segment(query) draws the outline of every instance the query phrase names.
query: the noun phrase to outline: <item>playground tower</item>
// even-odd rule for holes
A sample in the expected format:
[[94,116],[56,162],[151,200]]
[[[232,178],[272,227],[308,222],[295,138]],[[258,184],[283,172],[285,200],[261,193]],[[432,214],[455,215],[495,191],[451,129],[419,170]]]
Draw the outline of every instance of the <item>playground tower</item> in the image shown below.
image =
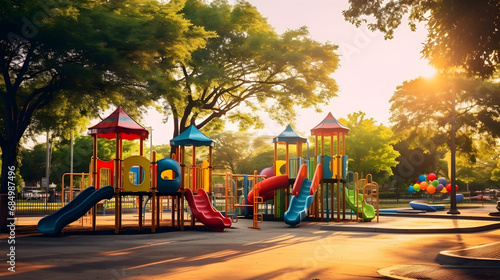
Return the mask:
[[[312,129],[311,133],[315,138],[315,161],[323,164],[323,179],[321,180],[320,195],[316,197],[315,203],[313,205],[313,213],[315,217],[323,219],[326,211],[326,220],[329,220],[330,214],[333,219],[336,211],[337,216],[335,220],[340,221],[340,213],[342,212],[345,219],[345,204],[344,197],[341,193],[341,184],[345,184],[345,180],[347,169],[347,157],[345,154],[345,135],[349,133],[349,128],[342,124],[329,112],[325,119]],[[325,151],[325,145],[329,143],[329,155]]]

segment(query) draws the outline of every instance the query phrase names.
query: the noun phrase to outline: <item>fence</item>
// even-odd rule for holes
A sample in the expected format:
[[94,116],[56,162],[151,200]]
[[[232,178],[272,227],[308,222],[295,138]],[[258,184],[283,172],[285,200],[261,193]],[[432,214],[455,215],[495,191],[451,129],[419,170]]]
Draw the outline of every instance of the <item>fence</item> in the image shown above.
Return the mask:
[[[228,215],[243,215],[248,214],[242,212],[244,208],[238,208],[239,204],[246,204],[244,193],[250,191],[253,187],[253,175],[246,178],[242,175],[221,173],[222,174],[214,174],[213,191],[213,204],[215,208],[223,212],[228,212]],[[64,194],[65,198],[63,203],[62,195],[56,192],[42,193],[19,193],[16,200],[16,216],[41,215],[48,215],[56,211],[61,208],[70,201],[70,192],[67,190]],[[409,202],[415,200],[425,201],[429,203],[434,203],[448,205],[450,204],[449,194],[435,194],[417,193],[411,194],[402,191],[399,193],[392,191],[380,191],[379,202],[380,209],[397,208],[409,208]],[[458,208],[463,207],[495,205],[499,198],[495,195],[489,196],[478,195],[468,192],[460,192],[465,195],[463,200],[457,202]],[[126,196],[122,198],[123,204],[122,208],[124,213],[137,213],[139,204],[137,196]],[[114,213],[114,197],[98,205],[98,213],[104,214],[110,214]],[[273,213],[273,206],[269,210],[269,205],[261,205],[263,211]],[[170,209],[170,200],[165,199],[163,203],[163,209]],[[73,199],[81,191],[73,189],[72,195]],[[145,206],[145,212],[151,211],[149,202]],[[258,176],[260,181],[262,176]]]

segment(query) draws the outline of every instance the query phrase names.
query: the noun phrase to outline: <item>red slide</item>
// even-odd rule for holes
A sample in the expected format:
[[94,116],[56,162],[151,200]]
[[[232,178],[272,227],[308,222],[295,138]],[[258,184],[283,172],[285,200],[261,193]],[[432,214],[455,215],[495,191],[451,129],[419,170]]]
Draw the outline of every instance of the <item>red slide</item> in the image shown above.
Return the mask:
[[211,230],[216,231],[224,231],[225,228],[229,228],[232,224],[231,219],[225,217],[211,205],[209,198],[206,192],[202,189],[197,190],[197,194],[195,196],[190,189],[185,189],[186,198],[187,200],[193,216],[201,222]]
[[[260,187],[259,192],[259,196],[263,197],[263,201],[267,200],[273,197],[274,195],[274,191],[280,189],[284,189],[288,187],[289,183],[288,176],[286,175],[280,175],[274,177],[268,178],[264,180],[257,184],[254,188],[258,186]],[[253,205],[254,195],[254,190],[252,190],[248,195],[248,202]]]

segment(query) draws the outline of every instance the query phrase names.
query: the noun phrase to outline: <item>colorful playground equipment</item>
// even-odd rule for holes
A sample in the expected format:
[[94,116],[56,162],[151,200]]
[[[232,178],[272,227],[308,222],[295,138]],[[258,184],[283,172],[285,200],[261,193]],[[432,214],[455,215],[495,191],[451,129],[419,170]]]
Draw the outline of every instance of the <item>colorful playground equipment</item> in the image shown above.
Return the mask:
[[[358,175],[359,174],[348,171],[347,176],[347,185],[344,189],[344,196],[349,206],[355,213],[357,218],[363,221],[368,222],[376,217],[378,223],[379,219],[378,213],[379,211],[378,204],[378,184],[372,180],[371,174],[367,174],[366,179],[359,180]],[[353,183],[353,187],[351,188],[349,183]]]
[[313,201],[321,179],[322,175],[322,166],[323,165],[319,164],[314,174],[312,181],[307,178],[307,165],[303,164],[299,171],[293,187],[292,196],[288,210],[284,214],[284,221],[292,227],[297,227],[295,226],[308,216],[308,209],[310,208]]
[[[186,208],[183,201],[188,203],[192,227],[198,220],[212,231],[221,231],[232,226],[232,220],[237,221],[238,215],[253,216],[254,222],[252,228],[260,229],[258,223],[263,222],[262,205],[267,213],[268,201],[272,201],[271,210],[275,218],[283,218],[288,225],[295,227],[307,217],[328,221],[336,216],[336,221],[345,220],[347,205],[355,214],[356,219],[369,222],[376,217],[378,223],[378,185],[368,177],[359,181],[356,174],[349,180],[345,150],[345,136],[350,130],[336,120],[331,113],[319,124],[310,131],[315,138],[315,156],[310,160],[309,149],[305,160],[302,146],[308,140],[297,135],[290,125],[278,136],[274,138],[274,166],[263,170],[259,176],[255,170],[254,175],[222,173],[212,174],[212,149],[214,142],[192,125],[169,142],[176,150],[171,158],[156,159],[156,153],[152,152],[149,159],[143,155],[144,140],[148,138],[149,132],[131,118],[120,106],[112,114],[88,131],[94,137],[93,152],[88,179],[88,187],[73,199],[72,182],[70,193],[70,202],[58,211],[40,220],[38,226],[40,233],[57,234],[68,224],[89,213],[91,218],[92,230],[96,229],[97,204],[104,199],[110,200],[114,210],[116,235],[122,228],[123,197],[132,196],[138,203],[138,229],[142,230],[146,202],[151,202],[151,231],[155,232],[160,225],[163,203],[167,199],[171,212],[171,225],[184,230]],[[115,158],[109,162],[97,158],[97,138],[115,140]],[[123,140],[136,140],[140,141],[139,154],[123,158],[122,147]],[[212,179],[217,176],[224,176],[223,191],[213,189]],[[208,159],[198,162],[196,150],[208,147]],[[186,147],[192,147],[192,159],[190,163],[186,161]],[[279,145],[285,145],[285,155],[279,155]],[[223,198],[224,213],[216,210]],[[296,145],[295,153],[290,152],[290,145]]]
[[[199,199],[204,197],[203,190],[198,190],[197,169],[195,165],[195,146],[209,146],[208,172],[211,173],[212,141],[192,126],[171,141],[171,145],[178,146],[175,160],[167,158],[156,161],[156,153],[151,160],[143,156],[143,142],[148,136],[149,132],[133,120],[120,106],[109,116],[101,122],[89,129],[89,134],[94,137],[93,155],[91,165],[90,186],[83,191],[60,210],[40,220],[38,224],[38,230],[43,233],[50,234],[57,234],[63,227],[77,219],[91,210],[93,231],[96,229],[96,204],[103,199],[109,199],[114,198],[115,222],[115,234],[122,228],[122,197],[127,196],[136,196],[139,202],[138,228],[142,231],[142,205],[144,196],[151,197],[152,208],[151,228],[153,233],[159,225],[159,197],[166,196],[172,198],[172,223],[182,230],[184,226],[184,218],[183,209],[184,195],[187,188],[190,195],[198,191],[195,199],[188,198],[188,202],[191,208],[193,226],[195,217],[204,223],[212,230],[220,231],[230,226],[231,222],[224,219],[222,224],[218,223],[220,216],[214,214],[214,209],[206,207],[208,199]],[[106,162],[97,158],[97,138],[115,139],[115,160]],[[140,139],[140,155],[128,157],[122,160],[122,143],[123,139],[128,140]],[[191,169],[192,173],[187,176],[184,162],[185,146],[193,146],[193,164]],[[203,183],[199,186],[211,185],[211,174],[199,177],[210,180],[207,184]],[[186,188],[184,178],[191,178],[187,181],[192,184]]]
[[[313,159],[302,159],[301,144],[307,142],[306,138],[299,137],[289,125],[282,134],[273,139],[275,146],[275,159],[274,172],[277,176],[265,180],[258,184],[260,197],[255,200],[252,191],[248,196],[248,202],[257,205],[275,196],[274,210],[276,219],[282,217],[293,228],[307,216],[328,221],[336,216],[336,221],[346,220],[346,209],[355,214],[356,219],[367,222],[375,218],[379,221],[378,210],[378,184],[373,182],[370,173],[365,179],[359,180],[357,174],[348,181],[348,159],[345,153],[345,136],[350,130],[343,125],[329,113],[325,119],[310,131],[315,138],[315,155]],[[279,160],[277,155],[278,151],[277,143],[286,143],[286,151],[285,160]],[[297,142],[297,158],[290,158],[288,144]],[[289,201],[289,187],[293,185],[292,195]],[[281,199],[280,194],[284,194],[286,199]],[[280,209],[288,209],[284,214]],[[269,168],[262,171],[268,173]],[[354,183],[353,188],[348,185]]]
[[103,199],[109,199],[113,196],[114,192],[113,188],[110,185],[97,190],[93,187],[88,187],[72,200],[64,207],[52,214],[41,219],[38,224],[38,231],[47,234],[57,234],[68,224],[78,219],[94,206],[95,204]]
[[[183,132],[170,141],[170,146],[177,146],[176,160],[180,164],[181,170],[180,183],[181,187],[180,192],[181,196],[180,203],[180,209],[183,209],[184,192],[186,194],[189,206],[192,214],[191,225],[194,226],[195,222],[195,218],[203,223],[212,230],[221,231],[231,226],[231,220],[223,217],[216,209],[211,206],[211,199],[203,188],[208,185],[210,196],[212,192],[212,149],[214,142],[202,133],[193,125],[192,125]],[[208,165],[205,169],[206,164],[196,166],[196,147],[205,146],[209,148],[208,159]],[[186,176],[185,155],[185,146],[192,146],[192,162],[189,174],[190,175]],[[189,185],[184,184],[184,179],[189,176],[191,177],[188,181]],[[183,215],[181,215],[180,228],[183,229]],[[208,182],[204,182],[203,179],[208,179]],[[207,171],[209,175],[205,175]]]
[[[348,158],[345,154],[345,136],[350,130],[342,124],[329,113],[326,118],[310,131],[315,138],[315,160],[323,165],[323,175],[320,182],[319,193],[314,202],[312,208],[313,217],[328,221],[336,216],[336,221],[346,220],[346,205],[359,216],[364,217],[362,221],[370,221],[376,217],[378,223],[378,185],[374,182],[368,183],[363,188],[357,187],[349,191],[347,178],[348,168]],[[362,181],[365,182],[372,178],[368,174],[369,178]],[[373,204],[377,209],[375,212]],[[360,200],[362,207],[359,207]],[[351,203],[353,199],[355,203]]]

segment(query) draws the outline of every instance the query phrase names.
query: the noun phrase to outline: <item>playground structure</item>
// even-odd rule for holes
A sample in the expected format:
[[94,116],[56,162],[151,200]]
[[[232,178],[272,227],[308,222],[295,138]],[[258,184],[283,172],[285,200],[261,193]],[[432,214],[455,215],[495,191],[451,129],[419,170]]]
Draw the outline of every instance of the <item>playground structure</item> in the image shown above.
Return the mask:
[[[290,125],[278,136],[273,139],[275,149],[273,167],[264,169],[260,175],[233,174],[227,173],[212,174],[212,153],[213,141],[204,135],[193,124],[169,142],[176,149],[172,158],[156,159],[156,153],[152,152],[149,159],[143,155],[144,140],[148,138],[149,132],[131,118],[120,106],[112,114],[88,131],[94,137],[93,152],[89,173],[65,174],[70,176],[81,175],[81,193],[73,199],[73,182],[70,182],[69,203],[58,211],[40,220],[38,226],[40,233],[57,234],[68,224],[87,214],[91,217],[92,230],[96,229],[97,203],[103,199],[112,199],[115,218],[115,234],[122,230],[122,215],[123,197],[135,197],[138,204],[138,229],[142,230],[144,219],[143,207],[147,202],[151,202],[151,231],[155,232],[159,226],[163,211],[163,200],[167,199],[171,213],[171,225],[183,231],[186,208],[183,201],[188,201],[192,227],[197,219],[212,231],[222,231],[238,219],[238,215],[253,216],[255,229],[263,220],[262,205],[267,215],[270,204],[273,218],[283,219],[293,228],[307,217],[329,221],[337,215],[336,221],[345,220],[347,205],[351,208],[358,220],[369,221],[378,216],[378,185],[369,178],[360,180],[355,175],[354,188],[350,189],[347,177],[347,157],[345,153],[345,135],[350,131],[330,114],[310,132],[316,139],[315,156],[311,159],[307,148],[307,159],[303,158],[303,145],[308,139],[299,137]],[[97,137],[115,140],[115,159],[107,162],[97,158]],[[123,158],[123,140],[140,140],[139,154]],[[197,164],[196,150],[200,147],[208,148],[208,159]],[[213,177],[224,176],[223,192],[213,189]],[[192,163],[186,162],[186,147],[192,147]],[[278,154],[278,145],[285,144],[285,156]],[[330,154],[325,153],[326,138],[330,138]],[[222,213],[215,209],[223,198],[224,209]],[[290,156],[290,145],[296,145],[295,157]],[[90,187],[83,189],[85,175]],[[237,181],[242,181],[242,188],[237,187]]]
[[[101,122],[89,129],[89,134],[94,137],[93,152],[89,184],[94,186],[85,189],[69,203],[58,211],[40,220],[37,226],[40,232],[48,234],[57,234],[63,227],[79,218],[91,210],[93,231],[96,227],[96,204],[103,199],[114,199],[115,227],[115,233],[119,233],[122,228],[122,198],[128,196],[137,197],[139,206],[138,227],[142,231],[142,209],[144,196],[148,197],[151,202],[151,229],[153,233],[159,225],[159,201],[161,197],[172,198],[172,224],[183,230],[184,226],[184,199],[186,192],[185,188],[189,188],[188,195],[198,190],[198,186],[211,185],[211,154],[213,141],[204,135],[192,126],[171,141],[171,145],[178,146],[175,159],[165,158],[157,161],[155,152],[150,160],[143,156],[143,142],[148,136],[148,131],[133,120],[120,106],[109,116]],[[205,219],[200,216],[213,209],[206,207],[208,199],[202,199],[190,197],[188,201],[191,208],[193,225],[195,218],[203,221],[210,229],[220,231],[221,224],[218,220],[223,220],[222,230],[230,226],[231,222],[217,215],[212,215]],[[209,179],[207,184],[198,185],[195,148],[199,146],[209,146],[208,176],[200,176]],[[103,161],[97,158],[97,138],[115,139],[115,159],[111,161]],[[140,154],[122,159],[122,143],[123,139],[130,140],[140,139]],[[189,174],[184,162],[186,146],[193,146],[193,163]]]
[[[306,138],[299,137],[289,125],[278,137],[272,139],[275,144],[275,164],[273,168],[275,177],[270,178],[255,186],[260,195],[253,195],[253,190],[248,196],[248,203],[258,205],[271,198],[276,193],[274,197],[275,213],[276,218],[284,217],[285,222],[293,228],[307,216],[328,222],[336,216],[336,221],[346,220],[346,213],[356,214],[354,219],[367,222],[375,218],[379,221],[378,210],[378,184],[373,181],[369,173],[365,179],[358,180],[358,175],[353,173],[348,181],[347,174],[348,157],[345,153],[345,135],[350,131],[329,113],[326,118],[310,131],[315,138],[315,157],[303,159],[302,154],[301,143],[307,142]],[[278,144],[286,144],[285,160],[278,160]],[[297,143],[297,158],[290,158],[289,153],[289,143]],[[293,184],[292,197],[288,200],[290,190]],[[254,216],[254,224],[258,223],[260,218]],[[280,196],[280,191],[286,196],[283,200]],[[329,148],[329,155],[325,150],[327,144]],[[262,171],[268,172],[270,169]],[[354,183],[352,188],[350,183]],[[288,209],[285,213],[283,209]]]

